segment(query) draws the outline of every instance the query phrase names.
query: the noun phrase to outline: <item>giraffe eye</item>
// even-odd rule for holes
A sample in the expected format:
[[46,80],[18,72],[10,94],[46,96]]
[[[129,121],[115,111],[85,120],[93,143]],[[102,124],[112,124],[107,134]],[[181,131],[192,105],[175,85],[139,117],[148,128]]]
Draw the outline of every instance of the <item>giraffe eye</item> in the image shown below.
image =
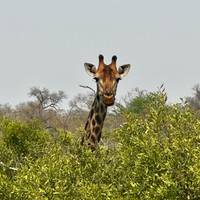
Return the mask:
[[99,79],[96,77],[94,77],[94,79],[97,83]]
[[120,77],[115,79],[117,80],[116,81],[118,82],[122,79]]

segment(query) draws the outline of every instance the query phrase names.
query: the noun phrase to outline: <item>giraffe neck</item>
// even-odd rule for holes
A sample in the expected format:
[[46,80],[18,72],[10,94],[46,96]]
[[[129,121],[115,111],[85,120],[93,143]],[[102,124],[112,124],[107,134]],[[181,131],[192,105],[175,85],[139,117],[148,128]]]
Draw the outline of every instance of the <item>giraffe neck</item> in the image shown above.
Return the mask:
[[87,142],[91,149],[94,150],[96,149],[97,145],[101,138],[101,134],[105,117],[106,117],[107,110],[107,106],[103,103],[102,98],[97,94],[96,94],[92,107],[89,113],[87,121],[85,127],[85,135],[83,139],[84,140],[85,138]]

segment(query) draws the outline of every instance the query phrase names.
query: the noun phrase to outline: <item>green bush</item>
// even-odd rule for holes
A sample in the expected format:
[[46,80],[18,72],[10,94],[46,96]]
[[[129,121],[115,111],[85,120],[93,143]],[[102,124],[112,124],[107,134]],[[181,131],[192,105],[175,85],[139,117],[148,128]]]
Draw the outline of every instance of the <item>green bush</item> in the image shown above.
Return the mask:
[[43,130],[41,128],[39,123],[35,122],[34,122],[27,124],[15,121],[13,121],[6,119],[2,119],[0,123],[0,128],[2,132],[2,140],[6,146],[10,149],[19,157],[24,157],[31,154],[33,158],[41,154],[42,148],[50,142],[50,137],[48,133]]
[[133,113],[139,115],[144,115],[149,112],[149,109],[153,109],[151,108],[157,109],[157,106],[166,105],[167,97],[166,92],[165,94],[164,90],[162,85],[159,90],[156,92],[149,92],[141,91],[137,89],[136,91],[137,93],[135,97],[133,99],[133,97],[127,101],[126,99],[125,102],[125,106],[119,105],[119,109],[118,109],[120,113]]
[[[166,95],[159,92],[155,94],[151,93],[147,104],[144,104],[145,112],[139,113],[128,109],[124,113],[126,121],[120,128],[115,130],[110,134],[110,140],[115,141],[115,145],[100,145],[96,152],[92,152],[86,147],[80,145],[79,139],[70,132],[59,131],[56,138],[44,130],[37,123],[25,124],[5,119],[2,119],[0,123],[0,161],[4,163],[4,166],[0,165],[0,199],[92,199],[114,199],[159,200],[163,199],[171,200],[188,199],[195,200],[200,199],[200,120],[198,115],[185,105],[166,105]],[[17,170],[11,168],[16,166]]]
[[192,112],[189,108],[178,105],[170,106],[158,103],[156,107],[150,107],[148,113],[146,113],[145,117],[138,117],[136,114],[132,113],[127,116],[127,123],[120,129],[117,132],[120,143],[119,153],[123,161],[123,168],[130,172],[126,174],[125,182],[127,195],[128,198],[145,199],[200,199],[200,162],[199,164],[200,154],[199,148],[200,140],[200,121],[196,114]]

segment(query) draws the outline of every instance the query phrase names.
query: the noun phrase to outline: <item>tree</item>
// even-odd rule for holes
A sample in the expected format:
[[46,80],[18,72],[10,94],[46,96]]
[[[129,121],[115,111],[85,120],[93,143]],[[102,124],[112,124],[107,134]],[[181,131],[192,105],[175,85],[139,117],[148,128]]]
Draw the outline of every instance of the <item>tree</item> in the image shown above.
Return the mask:
[[143,116],[147,113],[150,107],[156,108],[159,104],[165,105],[167,100],[167,97],[163,83],[158,89],[156,92],[148,92],[145,90],[140,90],[137,88],[133,91],[129,93],[125,99],[123,104],[118,104],[118,109],[116,110],[120,113],[126,112],[131,113],[137,114]]
[[200,85],[198,84],[193,87],[194,95],[195,96],[190,97],[186,97],[186,103],[187,103],[195,110],[200,111]]
[[0,103],[0,116],[8,117],[12,117],[13,113],[13,111],[12,107],[8,104],[1,105]]
[[65,93],[62,91],[55,92],[51,92],[46,88],[41,89],[37,87],[33,87],[29,90],[31,91],[28,93],[29,96],[35,98],[33,99],[35,100],[20,104],[16,107],[16,111],[18,118],[22,119],[24,121],[28,121],[34,119],[38,119],[44,124],[46,128],[52,128],[56,122],[60,110],[59,105],[66,97]]
[[63,91],[53,92],[52,93],[47,89],[46,88],[40,89],[37,87],[33,87],[30,89],[29,96],[32,97],[36,98],[36,100],[40,109],[43,110],[49,109],[50,108],[57,109],[60,102],[61,104],[62,100],[66,98],[66,96]]

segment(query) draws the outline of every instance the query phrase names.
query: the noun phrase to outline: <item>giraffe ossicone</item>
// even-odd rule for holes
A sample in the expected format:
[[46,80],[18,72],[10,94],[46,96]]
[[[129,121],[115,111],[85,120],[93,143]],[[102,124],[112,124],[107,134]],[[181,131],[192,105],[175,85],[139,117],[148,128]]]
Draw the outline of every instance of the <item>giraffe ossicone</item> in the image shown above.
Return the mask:
[[96,91],[95,98],[88,116],[87,121],[85,125],[85,132],[82,138],[81,144],[87,143],[87,144],[91,149],[93,151],[96,149],[101,138],[101,136],[103,125],[106,115],[108,106],[112,106],[114,104],[117,88],[119,81],[120,80],[128,74],[130,68],[130,64],[126,64],[119,67],[116,66],[117,56],[113,56],[110,64],[108,65],[105,64],[103,55],[99,55],[99,62],[98,67],[90,63],[86,63],[84,64],[86,72],[96,80],[97,89]]

